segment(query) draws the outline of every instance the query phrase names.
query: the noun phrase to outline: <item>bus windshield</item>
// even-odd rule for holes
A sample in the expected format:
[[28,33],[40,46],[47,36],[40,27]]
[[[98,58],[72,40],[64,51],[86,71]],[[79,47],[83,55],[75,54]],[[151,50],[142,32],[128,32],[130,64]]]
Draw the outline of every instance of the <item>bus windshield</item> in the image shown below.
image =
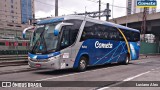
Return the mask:
[[30,47],[32,48],[30,48],[32,53],[37,53],[35,54],[39,53],[42,54],[40,53],[45,53],[49,51],[54,51],[56,49],[58,41],[58,36],[55,36],[53,33],[54,28],[55,30],[55,26],[59,23],[53,23],[51,24],[41,25],[37,26],[35,31],[34,32],[32,37]]

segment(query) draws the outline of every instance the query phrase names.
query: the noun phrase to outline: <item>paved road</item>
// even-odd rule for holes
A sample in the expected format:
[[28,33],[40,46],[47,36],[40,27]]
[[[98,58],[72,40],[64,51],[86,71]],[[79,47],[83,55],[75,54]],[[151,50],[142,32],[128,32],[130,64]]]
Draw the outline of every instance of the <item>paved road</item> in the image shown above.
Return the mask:
[[[155,57],[153,58],[143,59],[135,61],[132,61],[131,64],[127,65],[120,65],[116,64],[110,65],[106,65],[93,67],[89,67],[87,71],[83,72],[77,72],[73,70],[59,70],[55,71],[51,70],[41,70],[25,72],[16,73],[0,75],[0,80],[3,81],[160,81],[160,57]],[[58,87],[46,88],[23,88],[25,90],[31,89],[34,90],[38,89],[39,90],[46,90],[44,89],[51,90],[91,90],[95,89],[102,90],[143,90],[160,90],[160,87],[147,87],[114,87],[104,86],[102,87],[78,87],[80,88],[74,87],[68,87],[66,88],[62,87],[56,88]],[[21,90],[22,88],[0,88],[0,90],[13,90],[11,89],[17,90]]]

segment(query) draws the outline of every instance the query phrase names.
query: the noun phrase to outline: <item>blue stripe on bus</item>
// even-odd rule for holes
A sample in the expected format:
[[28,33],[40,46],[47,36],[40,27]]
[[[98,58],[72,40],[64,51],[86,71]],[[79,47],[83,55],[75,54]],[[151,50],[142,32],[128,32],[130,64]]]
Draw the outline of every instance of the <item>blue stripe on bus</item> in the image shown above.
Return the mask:
[[123,47],[122,51],[121,51],[119,56],[116,61],[117,63],[119,59],[121,54],[126,53],[127,53],[127,49],[126,51],[124,47],[127,46],[125,44],[121,47]]
[[[89,65],[95,65],[102,64],[110,62],[116,62],[117,60],[117,58],[115,58],[115,54],[116,56],[118,55],[122,56],[118,58],[124,60],[125,60],[126,54],[128,52],[126,44],[124,41],[120,41],[106,40],[102,40],[96,39],[98,40],[94,39],[95,40],[91,39],[89,40],[84,41],[80,49],[79,50],[79,51],[75,60],[74,66],[72,67],[76,68],[78,65],[80,59],[82,55],[84,55],[85,52],[89,57],[90,61],[89,60]],[[102,43],[112,43],[113,45],[113,47],[111,48],[95,48],[95,42],[98,41]],[[82,46],[87,46],[87,48],[82,48]]]
[[[126,54],[127,53],[127,49],[126,51],[124,51],[117,55],[112,58],[111,58],[104,63],[105,64],[106,63],[110,63],[111,61],[112,60],[116,58],[118,59],[116,61],[117,63],[120,56],[121,55]],[[118,57],[119,58],[117,58],[117,57]]]
[[60,55],[60,52],[55,52],[53,53],[42,55],[33,54],[29,53],[28,56],[32,59],[47,59],[54,56]]
[[[80,48],[75,60],[75,62],[73,66],[74,68],[78,67],[79,61],[82,55],[84,55],[84,54],[89,56],[90,62],[89,60],[89,65],[97,65],[109,63],[114,62],[120,62],[125,60],[128,52],[127,46],[125,42],[126,41],[119,41],[105,40],[93,39],[95,40],[92,39],[84,41]],[[131,60],[135,60],[138,59],[139,55],[138,56],[139,52],[139,46],[137,46],[137,42],[129,42],[129,46],[130,45],[134,46],[131,49]],[[102,43],[109,43],[109,42],[113,44],[113,48],[95,48],[95,42],[98,41]],[[87,48],[83,48],[83,46],[87,46]]]
[[111,55],[109,54],[113,52],[114,52],[110,58],[112,58],[119,47],[121,45],[125,43],[120,41],[119,45],[113,49],[109,52],[96,62],[93,64],[95,65],[101,60],[107,56]]
[[[114,55],[119,46],[118,46],[114,53],[112,54],[111,58],[105,62],[104,62],[104,65],[105,63],[109,63],[113,59],[115,58],[118,57],[117,59],[116,62],[118,62],[118,60],[121,54],[127,53],[127,50],[124,51],[124,46],[127,45],[125,44],[122,46],[123,47],[123,49],[121,50],[120,54],[116,55],[115,57]],[[119,57],[118,56],[119,56]]]
[[131,56],[132,60],[135,60],[139,58],[139,52],[140,46],[136,44],[138,44],[138,42],[129,42],[131,51]]
[[64,20],[64,18],[56,18],[52,19],[44,20],[38,22],[37,24],[40,25],[48,24],[56,22],[59,22]]

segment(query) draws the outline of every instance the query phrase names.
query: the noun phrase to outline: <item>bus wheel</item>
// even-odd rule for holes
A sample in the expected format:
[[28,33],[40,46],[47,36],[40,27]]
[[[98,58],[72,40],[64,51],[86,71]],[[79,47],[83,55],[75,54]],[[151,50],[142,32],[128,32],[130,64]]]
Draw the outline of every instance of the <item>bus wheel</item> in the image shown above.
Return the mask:
[[130,60],[130,59],[129,55],[126,55],[126,57],[125,61],[124,61],[119,64],[128,65]]
[[87,58],[83,57],[81,57],[78,67],[78,71],[85,71],[87,67]]
[[126,55],[126,58],[123,64],[125,65],[129,64],[130,59],[129,55]]

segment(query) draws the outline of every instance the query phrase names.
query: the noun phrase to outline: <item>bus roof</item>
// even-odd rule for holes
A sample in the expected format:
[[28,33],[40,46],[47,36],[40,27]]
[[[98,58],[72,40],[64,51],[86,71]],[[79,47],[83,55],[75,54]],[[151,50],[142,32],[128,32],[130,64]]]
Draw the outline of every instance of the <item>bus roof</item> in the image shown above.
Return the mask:
[[68,16],[63,16],[48,18],[40,21],[36,24],[40,25],[52,23],[65,20],[73,19],[84,20],[97,23],[100,24],[102,24],[115,27],[122,29],[129,30],[137,32],[141,32],[139,30],[131,28],[117,24],[105,21],[99,20],[89,17],[87,17],[79,15],[66,15]]

